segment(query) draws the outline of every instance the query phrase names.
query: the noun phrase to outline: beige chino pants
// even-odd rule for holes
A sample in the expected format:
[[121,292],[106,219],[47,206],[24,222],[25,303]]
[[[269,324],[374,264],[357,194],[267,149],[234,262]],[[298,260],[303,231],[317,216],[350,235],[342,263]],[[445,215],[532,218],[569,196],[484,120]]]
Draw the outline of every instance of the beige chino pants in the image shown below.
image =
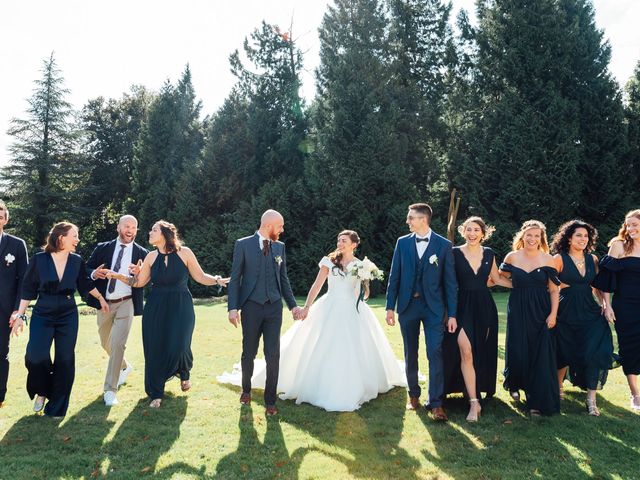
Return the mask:
[[111,391],[116,392],[118,388],[118,382],[121,370],[127,367],[127,363],[124,354],[128,337],[132,324],[134,309],[132,299],[128,299],[121,302],[115,303],[109,303],[110,313],[97,312],[97,323],[101,344],[103,348],[109,356],[109,360],[104,385],[104,391]]

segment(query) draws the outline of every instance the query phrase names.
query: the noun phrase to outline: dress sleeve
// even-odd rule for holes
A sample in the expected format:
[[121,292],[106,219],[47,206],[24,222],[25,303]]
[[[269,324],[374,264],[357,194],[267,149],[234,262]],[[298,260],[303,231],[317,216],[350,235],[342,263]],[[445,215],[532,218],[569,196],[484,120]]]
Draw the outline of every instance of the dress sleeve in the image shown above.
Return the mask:
[[561,282],[558,277],[558,271],[554,268],[549,266],[545,266],[541,268],[546,274],[549,280],[554,283],[554,284],[560,286]]
[[21,299],[26,300],[33,300],[37,298],[39,285],[39,278],[37,266],[37,259],[39,257],[35,254],[29,262],[28,266],[23,278],[21,294]]
[[324,267],[328,268],[331,272],[331,269],[335,266],[331,260],[330,261],[329,257],[323,257],[319,263],[318,262],[318,266],[319,268]]
[[503,262],[502,262],[499,267],[499,270],[510,273],[513,273],[513,270],[511,264]]
[[78,272],[78,276],[76,280],[76,285],[79,292],[82,298],[84,298],[89,294],[87,293],[95,288],[94,282],[91,279],[84,259],[80,258],[80,266]]
[[592,283],[593,287],[604,292],[611,293],[615,291],[617,287],[617,273],[622,267],[619,260],[608,255],[604,255],[599,262],[599,270]]

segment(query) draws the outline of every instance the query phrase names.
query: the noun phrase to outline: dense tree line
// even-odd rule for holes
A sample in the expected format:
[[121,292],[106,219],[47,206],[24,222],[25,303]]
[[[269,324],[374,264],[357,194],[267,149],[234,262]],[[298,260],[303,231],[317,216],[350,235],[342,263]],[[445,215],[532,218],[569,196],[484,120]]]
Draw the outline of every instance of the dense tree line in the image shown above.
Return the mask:
[[203,117],[188,65],[176,83],[169,81],[156,93],[137,85],[117,99],[95,98],[75,113],[66,101],[63,79],[53,56],[45,60],[24,118],[13,120],[9,133],[14,139],[0,185],[12,211],[12,228],[36,249],[54,221],[67,218],[80,224],[85,248],[113,236],[117,218],[124,211],[138,216],[142,238],[154,220],[164,218],[176,224],[207,270],[228,273],[234,239],[254,232],[261,212],[271,207],[283,212],[291,276],[296,292],[302,295],[315,275],[315,262],[333,248],[336,233],[345,228],[356,229],[364,240],[360,250],[387,270],[396,237],[404,233],[407,204],[426,200],[435,208],[434,229],[445,233],[450,194],[455,188],[461,200],[459,218],[475,213],[499,227],[491,245],[503,256],[514,232],[525,218],[539,218],[552,230],[568,218],[579,217],[596,224],[605,240],[615,233],[627,209],[638,206],[640,179],[640,64],[623,90],[609,73],[610,47],[595,22],[590,0],[478,0],[474,25],[463,12],[453,20],[449,3],[439,0],[336,0],[327,10],[319,30],[320,50],[316,97],[308,104],[299,96],[303,56],[292,33],[263,22],[228,59],[237,83],[217,112]]

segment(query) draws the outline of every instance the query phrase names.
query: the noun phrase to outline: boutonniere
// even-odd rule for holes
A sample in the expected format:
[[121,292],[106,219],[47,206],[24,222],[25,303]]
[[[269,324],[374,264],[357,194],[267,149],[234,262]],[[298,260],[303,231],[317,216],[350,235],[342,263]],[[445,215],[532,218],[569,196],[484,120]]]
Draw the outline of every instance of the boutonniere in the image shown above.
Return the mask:
[[283,260],[281,256],[279,255],[278,255],[274,257],[274,259],[278,266],[280,266]]
[[6,255],[4,259],[6,263],[7,266],[10,266],[15,260],[15,256],[14,256],[10,253]]
[[434,254],[429,257],[429,263],[431,264],[435,264],[436,268],[438,265],[438,259],[436,254]]

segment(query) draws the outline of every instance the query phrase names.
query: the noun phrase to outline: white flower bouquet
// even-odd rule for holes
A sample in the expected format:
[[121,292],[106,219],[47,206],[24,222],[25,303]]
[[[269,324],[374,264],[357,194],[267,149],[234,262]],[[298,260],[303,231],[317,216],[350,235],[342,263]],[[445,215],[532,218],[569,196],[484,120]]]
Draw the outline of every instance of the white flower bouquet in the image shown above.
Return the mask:
[[384,272],[378,268],[375,264],[366,257],[362,260],[356,260],[352,262],[349,268],[348,274],[356,278],[361,281],[360,293],[356,305],[357,312],[359,310],[359,303],[364,299],[366,288],[371,280],[383,280],[384,276]]

